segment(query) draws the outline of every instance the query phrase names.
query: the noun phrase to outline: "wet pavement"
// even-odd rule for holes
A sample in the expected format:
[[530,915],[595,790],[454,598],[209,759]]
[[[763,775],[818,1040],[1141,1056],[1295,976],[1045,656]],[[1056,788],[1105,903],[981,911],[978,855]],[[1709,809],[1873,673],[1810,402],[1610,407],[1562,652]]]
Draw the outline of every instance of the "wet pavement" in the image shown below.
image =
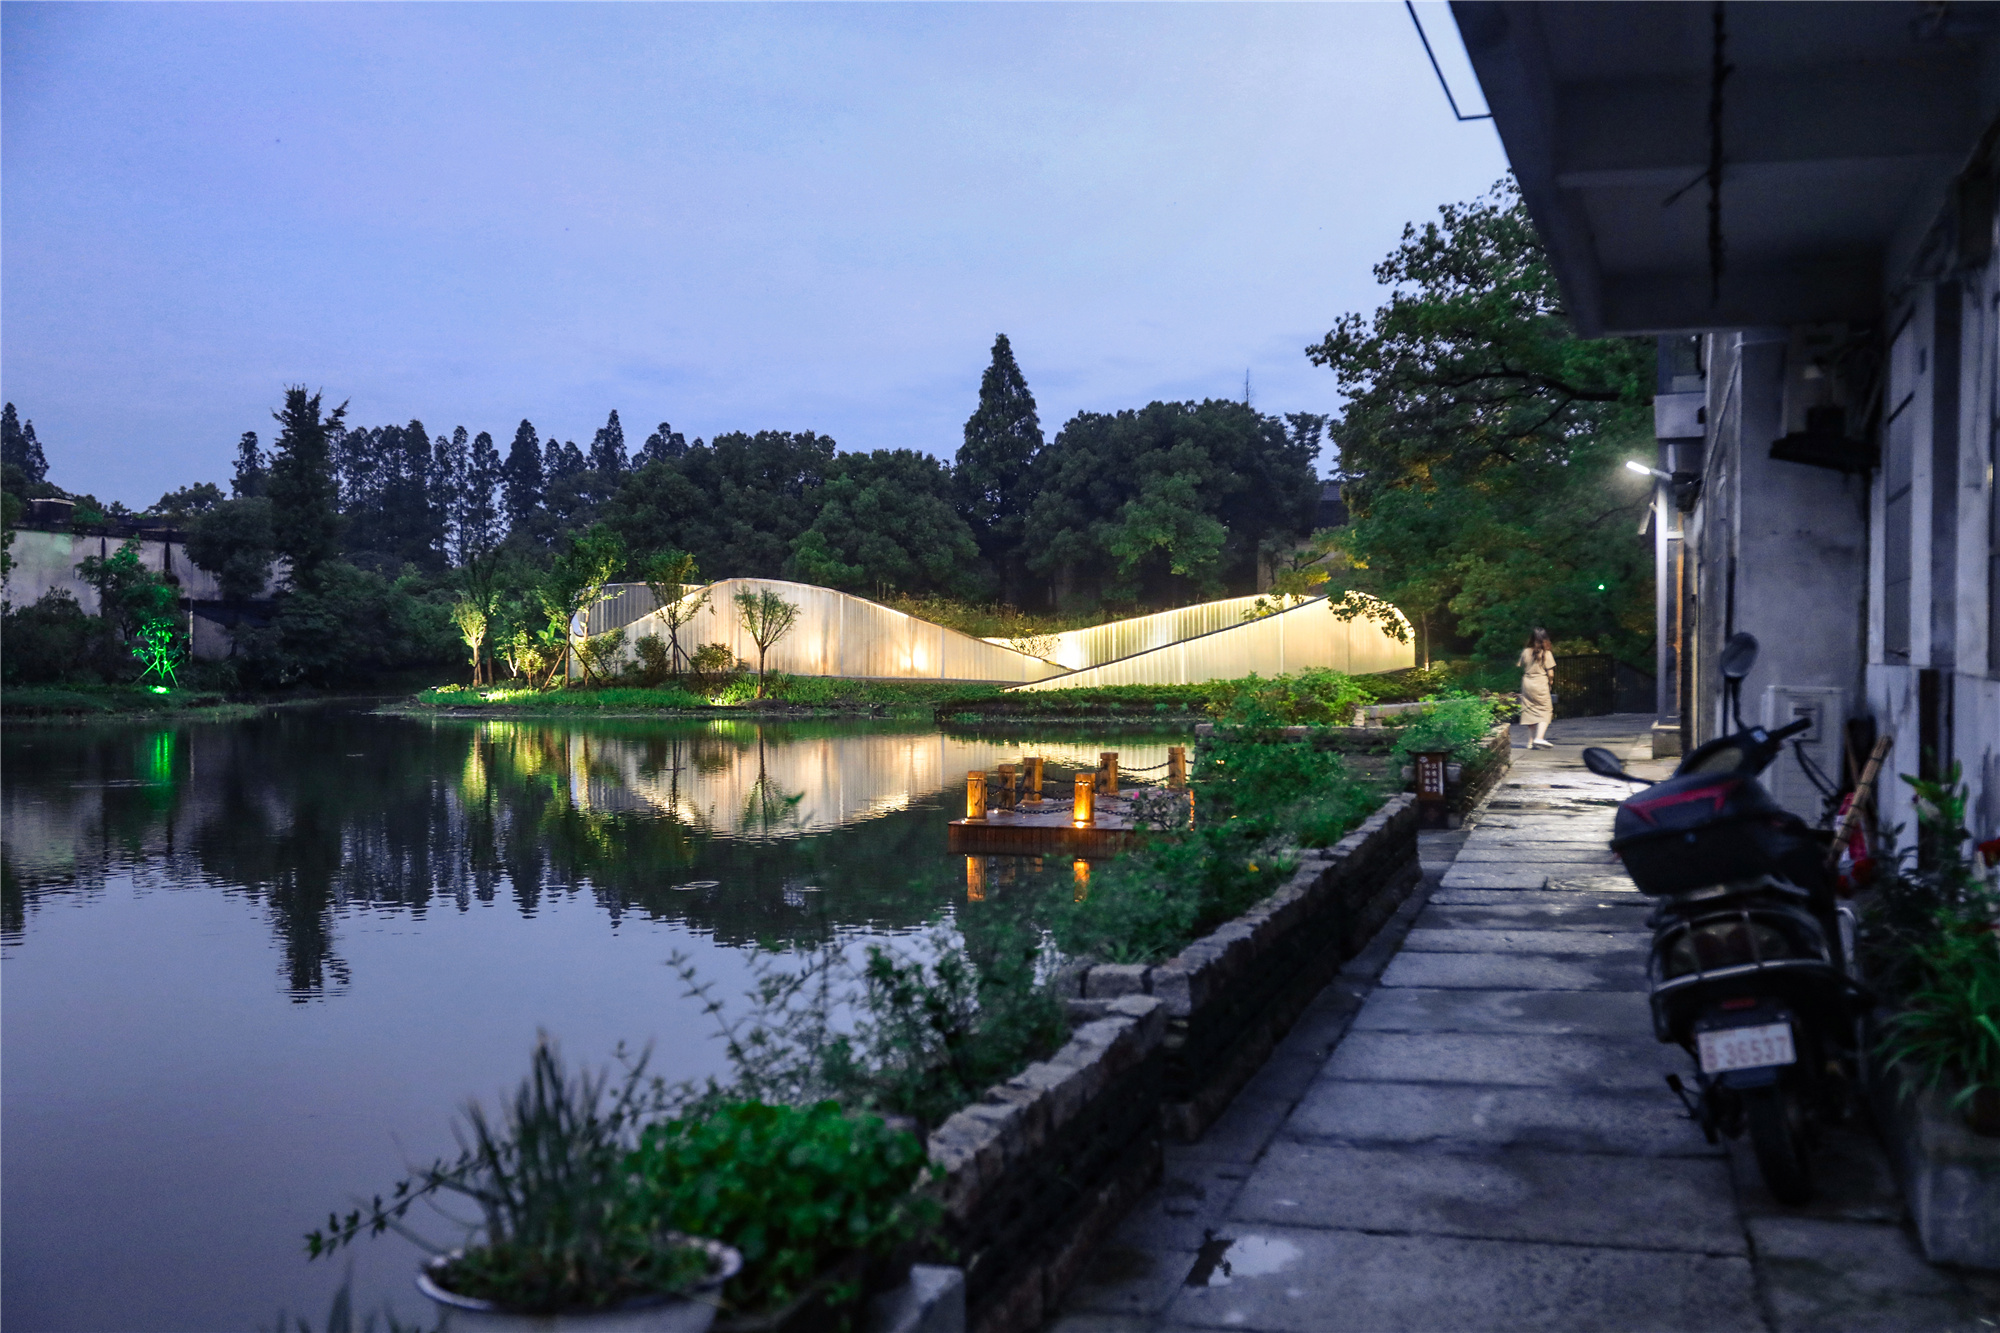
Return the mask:
[[1640,775],[1661,776],[1670,765],[1643,761],[1651,717],[1626,715],[1556,722],[1554,750],[1515,750],[1513,771],[1461,830],[1421,834],[1426,887],[1314,1003],[1264,1069],[1199,1143],[1169,1147],[1163,1184],[1128,1217],[1053,1326],[1060,1333],[1227,1328],[1262,1330],[1982,1330],[2000,1328],[2000,1276],[1957,1273],[1922,1261],[1885,1156],[1864,1119],[1831,1131],[1819,1151],[1820,1197],[1804,1209],[1778,1206],[1763,1190],[1746,1143],[1709,1146],[1664,1084],[1664,1074],[1689,1072],[1685,1054],[1654,1041],[1645,998],[1646,902],[1606,850],[1614,805],[1628,790],[1582,769],[1582,746],[1610,746]]

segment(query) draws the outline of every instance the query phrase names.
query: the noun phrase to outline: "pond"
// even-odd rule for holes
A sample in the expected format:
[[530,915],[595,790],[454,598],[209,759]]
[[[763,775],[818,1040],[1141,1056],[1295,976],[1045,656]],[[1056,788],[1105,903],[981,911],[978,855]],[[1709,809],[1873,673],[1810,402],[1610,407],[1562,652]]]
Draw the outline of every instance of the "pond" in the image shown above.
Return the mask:
[[[1056,768],[1094,767],[1099,749],[1117,748],[1127,769],[1160,764],[1181,736],[962,736],[886,722],[560,722],[402,717],[336,707],[275,710],[245,721],[75,728],[11,726],[0,739],[0,949],[6,1162],[0,1321],[17,1330],[214,1330],[271,1327],[280,1305],[320,1323],[347,1262],[306,1264],[301,1236],[333,1207],[387,1187],[405,1166],[451,1149],[450,1115],[470,1095],[490,1101],[521,1078],[537,1031],[547,1031],[573,1063],[608,1064],[618,1046],[653,1048],[652,1069],[676,1079],[721,1071],[713,1027],[664,961],[678,950],[728,997],[743,991],[752,949],[905,936],[970,910],[967,859],[945,854],[946,822],[962,813],[964,773],[1039,752]],[[366,1309],[388,1298],[408,1317],[422,1310],[408,1283],[416,1250],[393,1236],[355,1250],[354,1291]],[[973,877],[981,887],[1069,876],[1069,865],[1021,863]]]

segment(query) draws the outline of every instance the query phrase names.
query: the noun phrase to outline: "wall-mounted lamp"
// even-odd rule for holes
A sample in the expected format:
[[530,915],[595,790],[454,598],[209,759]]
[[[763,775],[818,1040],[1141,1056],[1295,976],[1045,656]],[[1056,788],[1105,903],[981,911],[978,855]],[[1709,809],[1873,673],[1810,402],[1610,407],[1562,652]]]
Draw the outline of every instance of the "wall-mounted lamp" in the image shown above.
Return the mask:
[[1628,470],[1638,475],[1651,477],[1659,480],[1673,482],[1673,475],[1665,471],[1634,460],[1629,460],[1624,464]]

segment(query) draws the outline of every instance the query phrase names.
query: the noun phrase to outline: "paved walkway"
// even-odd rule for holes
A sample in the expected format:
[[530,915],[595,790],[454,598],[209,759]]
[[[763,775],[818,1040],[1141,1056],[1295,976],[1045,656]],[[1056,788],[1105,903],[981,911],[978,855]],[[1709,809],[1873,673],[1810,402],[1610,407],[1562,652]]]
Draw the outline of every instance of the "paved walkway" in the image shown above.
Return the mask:
[[1112,1333],[1218,1327],[1269,1330],[1977,1330],[2000,1328],[2000,1283],[1937,1270],[1919,1258],[1882,1152],[1862,1127],[1836,1132],[1822,1154],[1822,1200],[1809,1209],[1781,1209],[1763,1193],[1746,1148],[1709,1147],[1664,1086],[1664,1072],[1686,1072],[1684,1055],[1653,1040],[1644,992],[1645,904],[1605,850],[1614,805],[1628,790],[1582,769],[1580,748],[1601,743],[1639,759],[1650,719],[1624,716],[1556,723],[1556,751],[1516,751],[1513,773],[1462,830],[1422,835],[1427,886],[1322,996],[1201,1143],[1169,1149],[1164,1184],[1130,1216],[1054,1327],[1061,1333]]

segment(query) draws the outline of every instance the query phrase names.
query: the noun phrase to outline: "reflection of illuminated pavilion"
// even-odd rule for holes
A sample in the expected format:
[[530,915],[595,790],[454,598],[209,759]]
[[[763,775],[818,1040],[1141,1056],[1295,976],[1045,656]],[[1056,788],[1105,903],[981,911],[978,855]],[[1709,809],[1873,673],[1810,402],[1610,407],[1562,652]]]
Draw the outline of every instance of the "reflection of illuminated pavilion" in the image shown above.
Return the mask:
[[[578,808],[605,813],[654,813],[671,816],[726,836],[793,837],[844,827],[906,809],[962,780],[967,770],[992,768],[1019,754],[1019,743],[925,732],[848,732],[836,735],[786,735],[787,728],[732,723],[704,732],[673,731],[652,735],[570,730],[557,759],[569,797]],[[1094,741],[1036,744],[1052,767],[1094,769],[1100,749]],[[1130,767],[1155,766],[1166,762],[1168,745],[1127,743],[1123,744]],[[746,812],[768,811],[779,795],[787,805],[783,820],[746,819]],[[492,732],[532,729],[532,724],[493,722]]]

